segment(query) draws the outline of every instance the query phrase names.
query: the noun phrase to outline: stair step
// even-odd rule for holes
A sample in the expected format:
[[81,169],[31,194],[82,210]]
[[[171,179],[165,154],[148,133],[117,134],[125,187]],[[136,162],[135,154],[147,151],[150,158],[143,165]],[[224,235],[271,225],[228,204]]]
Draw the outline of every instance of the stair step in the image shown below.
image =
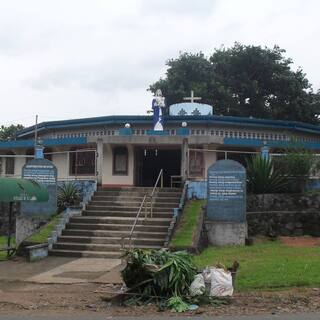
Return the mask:
[[[138,211],[141,205],[141,203],[133,203],[135,204],[123,202],[121,203],[106,203],[102,204],[98,202],[92,201],[94,202],[90,202],[87,206],[87,209],[99,209],[108,210],[129,211]],[[178,204],[168,203],[154,203],[153,205],[153,209],[156,210],[171,210],[176,207],[178,207]],[[151,207],[150,203],[146,203],[148,204],[144,205],[144,210],[146,207],[149,211]]]
[[[84,212],[113,212],[115,213],[115,217],[120,215],[123,213],[133,213],[133,214],[137,215],[139,209],[132,209],[131,211],[129,207],[127,210],[110,209],[106,209],[102,207],[98,209],[96,208],[92,208],[84,210]],[[172,216],[173,211],[173,207],[172,209],[168,209],[166,208],[162,209],[158,208],[153,210],[153,213],[171,213]],[[148,214],[152,211],[150,209],[148,210],[143,210],[142,209],[141,214],[145,214],[146,211]]]
[[[63,236],[65,235],[58,237],[58,242],[67,243],[71,243],[92,244],[121,244],[122,242],[122,238],[120,237],[95,237],[73,236]],[[149,245],[162,246],[164,243],[164,239],[150,238],[137,238],[133,237],[131,242],[137,245]],[[129,242],[129,238],[126,238],[124,243],[128,244]]]
[[[70,223],[82,223],[87,224],[85,223],[102,224],[126,224],[133,225],[135,218],[133,217],[110,217],[88,216],[77,216],[79,217],[74,217],[70,218]],[[137,220],[137,224],[141,224],[146,226],[155,225],[161,226],[163,225],[165,226],[170,224],[171,220],[170,218],[150,218],[146,219],[142,218],[138,218]]]
[[64,250],[85,251],[114,252],[114,251],[119,252],[121,248],[121,244],[89,244],[84,243],[62,242],[57,242],[57,243],[53,245],[53,249]]
[[[123,231],[127,231],[131,230],[132,226],[132,224],[99,224],[77,223],[70,223],[65,227],[68,229],[89,230],[108,230]],[[137,224],[135,228],[136,231],[164,232],[168,232],[168,226],[148,225],[139,225]]]
[[95,258],[105,258],[116,259],[120,259],[123,254],[122,252],[104,252],[84,251],[65,250],[61,250],[55,249],[49,251],[49,255],[52,256],[73,257]]
[[[125,193],[121,191],[96,191],[94,194],[94,196],[112,196],[119,197],[123,196],[130,197],[145,197],[143,196],[147,193],[134,191],[130,192],[125,192]],[[162,192],[157,192],[155,196],[160,198],[165,197],[179,197],[181,196],[181,192],[166,192],[160,191]],[[149,196],[151,194],[150,192]]]
[[[65,250],[84,251],[88,251],[107,252],[120,252],[121,248],[121,244],[89,244],[75,243],[59,242],[53,245],[53,250]],[[147,249],[158,249],[162,247],[158,245],[154,245],[142,244],[144,245],[139,245],[140,248]]]
[[[70,229],[66,229],[62,231],[62,236],[66,236],[99,237],[117,237],[119,238],[130,235],[128,231],[110,230],[107,231],[103,230],[88,230]],[[153,238],[160,239],[164,240],[167,236],[167,232],[158,232],[138,231],[134,231],[132,235],[136,238]]]
[[[128,212],[114,212],[90,210],[87,210],[83,211],[82,216],[88,217],[92,216],[103,217],[115,217],[119,216],[124,217],[131,217],[135,218],[137,214],[138,213],[134,211]],[[173,216],[173,212],[169,211],[171,212],[153,212],[153,217],[156,218],[172,218]],[[150,217],[150,213],[148,213],[148,217]],[[142,217],[144,217],[144,213],[143,212]]]
[[[115,206],[104,206],[88,205],[86,209],[86,211],[91,211],[95,210],[97,211],[116,212],[120,212],[125,211],[129,212],[130,211],[138,213],[140,206],[138,207]],[[153,212],[171,212],[173,211],[173,207],[165,207],[157,206],[153,208]],[[150,211],[150,207],[148,205],[147,209],[143,208],[143,211]]]
[[[147,192],[152,192],[153,188],[154,187],[98,187],[97,191],[118,191],[127,192],[138,191],[146,193]],[[159,188],[157,189],[161,191],[174,192],[181,192],[182,190],[182,188],[176,188],[164,187],[160,189]]]
[[[115,203],[113,204],[122,203],[128,203],[128,202],[141,204],[142,200],[143,200],[143,196],[139,197],[133,197],[123,196],[119,197],[115,196],[93,196],[92,198],[92,202],[98,202],[103,204],[107,203]],[[161,203],[165,202],[169,203],[173,203],[175,204],[180,202],[180,196],[178,197],[166,197],[156,198],[156,203]]]

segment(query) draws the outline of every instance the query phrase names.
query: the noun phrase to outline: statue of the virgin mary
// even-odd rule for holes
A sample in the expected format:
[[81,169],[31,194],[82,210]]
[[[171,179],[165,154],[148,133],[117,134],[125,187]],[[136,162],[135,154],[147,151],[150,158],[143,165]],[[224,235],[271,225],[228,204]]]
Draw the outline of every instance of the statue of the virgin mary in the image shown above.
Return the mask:
[[153,117],[154,132],[155,131],[162,131],[164,130],[163,123],[163,108],[165,108],[165,99],[162,95],[162,93],[160,89],[157,89],[155,96],[152,101]]

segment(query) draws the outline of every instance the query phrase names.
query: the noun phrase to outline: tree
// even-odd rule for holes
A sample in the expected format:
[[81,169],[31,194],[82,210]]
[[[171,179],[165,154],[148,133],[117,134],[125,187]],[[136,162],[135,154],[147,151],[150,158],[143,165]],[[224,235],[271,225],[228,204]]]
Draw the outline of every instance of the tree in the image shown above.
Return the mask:
[[217,114],[286,120],[293,120],[313,123],[317,123],[320,112],[320,92],[315,93],[301,68],[295,71],[291,69],[292,61],[284,56],[285,51],[277,46],[270,48],[258,46],[246,46],[235,42],[234,47],[216,49],[211,56],[206,57],[201,53],[196,54],[186,53],[181,54],[177,59],[172,59],[167,62],[168,67],[165,78],[154,83],[149,88],[153,93],[159,87],[167,99],[168,105],[182,101],[183,97],[190,94],[191,88],[198,95],[202,96],[202,102],[214,105],[214,113]]
[[0,128],[0,141],[5,141],[14,140],[16,137],[16,133],[20,130],[24,128],[22,124],[14,125],[13,124],[7,127],[3,125]]

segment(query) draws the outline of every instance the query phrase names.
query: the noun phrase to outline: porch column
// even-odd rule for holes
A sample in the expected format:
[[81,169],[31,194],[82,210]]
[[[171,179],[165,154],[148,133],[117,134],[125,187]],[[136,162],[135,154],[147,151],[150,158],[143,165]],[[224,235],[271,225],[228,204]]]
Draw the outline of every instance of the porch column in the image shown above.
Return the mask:
[[97,141],[97,161],[96,159],[97,167],[96,169],[97,173],[97,181],[98,185],[101,185],[102,183],[103,165],[103,141],[100,137]]
[[183,182],[185,182],[187,178],[188,168],[188,139],[186,138],[184,138],[182,144],[182,148],[181,153],[182,151],[181,158],[181,174]]

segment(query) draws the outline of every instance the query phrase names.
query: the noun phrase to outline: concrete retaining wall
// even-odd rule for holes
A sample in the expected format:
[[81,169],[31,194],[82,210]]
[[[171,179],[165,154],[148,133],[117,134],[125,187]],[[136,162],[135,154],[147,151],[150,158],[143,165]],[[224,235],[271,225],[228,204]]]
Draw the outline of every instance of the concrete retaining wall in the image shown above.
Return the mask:
[[278,236],[297,236],[308,235],[318,237],[320,237],[320,211],[284,211],[280,212],[272,211],[267,212],[247,212],[248,235],[251,236],[262,235],[275,237]]

